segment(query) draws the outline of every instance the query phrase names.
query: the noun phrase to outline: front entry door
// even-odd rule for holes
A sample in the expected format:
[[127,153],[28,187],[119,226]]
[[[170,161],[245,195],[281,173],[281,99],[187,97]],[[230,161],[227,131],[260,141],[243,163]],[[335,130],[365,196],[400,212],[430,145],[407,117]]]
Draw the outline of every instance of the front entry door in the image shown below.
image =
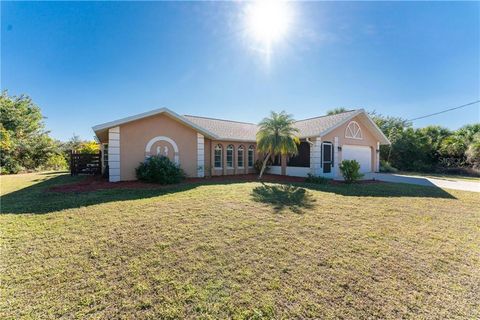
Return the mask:
[[323,143],[322,146],[322,154],[323,173],[330,173],[331,171],[332,164],[333,160],[332,144],[330,143]]

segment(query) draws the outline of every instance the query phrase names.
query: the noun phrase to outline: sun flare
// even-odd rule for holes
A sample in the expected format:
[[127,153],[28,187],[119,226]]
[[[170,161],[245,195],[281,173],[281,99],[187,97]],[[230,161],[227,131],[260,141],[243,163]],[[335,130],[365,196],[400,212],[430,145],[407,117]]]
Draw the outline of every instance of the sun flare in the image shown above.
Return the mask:
[[245,15],[246,30],[249,36],[255,43],[258,49],[264,50],[270,52],[272,45],[285,38],[290,28],[292,21],[292,12],[288,2],[283,1],[265,0],[259,0],[249,4],[246,8]]

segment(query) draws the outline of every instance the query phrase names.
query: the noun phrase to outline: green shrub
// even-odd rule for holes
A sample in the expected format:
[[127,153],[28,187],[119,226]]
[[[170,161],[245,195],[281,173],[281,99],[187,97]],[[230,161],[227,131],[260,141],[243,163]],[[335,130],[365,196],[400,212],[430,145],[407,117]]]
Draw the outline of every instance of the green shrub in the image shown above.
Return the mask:
[[45,164],[39,168],[43,170],[65,170],[68,168],[68,164],[64,156],[60,154],[52,154],[47,160]]
[[[258,160],[255,161],[254,166],[255,171],[257,174],[260,173],[261,169],[263,165],[263,160],[258,159]],[[266,174],[269,170],[272,163],[271,159],[268,159],[267,162],[265,170],[265,172]]]
[[346,183],[351,183],[356,181],[363,177],[363,174],[360,173],[360,164],[355,160],[343,160],[340,165],[339,167],[342,174]]
[[478,134],[478,138],[471,143],[468,148],[465,154],[467,159],[467,162],[475,169],[480,169],[480,134]]
[[329,179],[328,179],[324,177],[316,176],[310,173],[308,173],[307,177],[305,180],[305,182],[309,183],[320,184],[325,184],[329,182]]
[[168,158],[164,156],[151,156],[141,163],[139,167],[136,168],[136,175],[138,179],[142,181],[163,184],[161,185],[178,183],[184,179],[185,175],[182,169],[175,164]]
[[380,162],[380,172],[389,173],[394,173],[398,172],[398,169],[392,166],[388,161],[382,160]]

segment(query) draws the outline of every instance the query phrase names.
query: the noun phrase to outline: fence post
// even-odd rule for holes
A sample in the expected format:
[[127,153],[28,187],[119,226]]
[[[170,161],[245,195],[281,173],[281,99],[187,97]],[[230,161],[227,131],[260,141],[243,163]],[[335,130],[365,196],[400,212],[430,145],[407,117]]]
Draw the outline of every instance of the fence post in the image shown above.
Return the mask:
[[75,175],[74,174],[74,165],[73,154],[73,150],[70,150],[70,168],[71,176]]

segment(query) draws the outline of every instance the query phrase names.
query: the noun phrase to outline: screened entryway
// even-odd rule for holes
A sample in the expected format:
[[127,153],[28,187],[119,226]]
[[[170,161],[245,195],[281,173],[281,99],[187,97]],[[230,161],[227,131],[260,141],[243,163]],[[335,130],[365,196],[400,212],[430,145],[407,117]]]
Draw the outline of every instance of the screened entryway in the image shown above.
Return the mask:
[[333,147],[332,143],[328,142],[324,142],[322,145],[322,163],[323,173],[331,173],[333,164]]
[[301,142],[298,146],[298,154],[295,156],[289,158],[287,162],[287,167],[310,167],[310,147],[309,143],[305,142]]

